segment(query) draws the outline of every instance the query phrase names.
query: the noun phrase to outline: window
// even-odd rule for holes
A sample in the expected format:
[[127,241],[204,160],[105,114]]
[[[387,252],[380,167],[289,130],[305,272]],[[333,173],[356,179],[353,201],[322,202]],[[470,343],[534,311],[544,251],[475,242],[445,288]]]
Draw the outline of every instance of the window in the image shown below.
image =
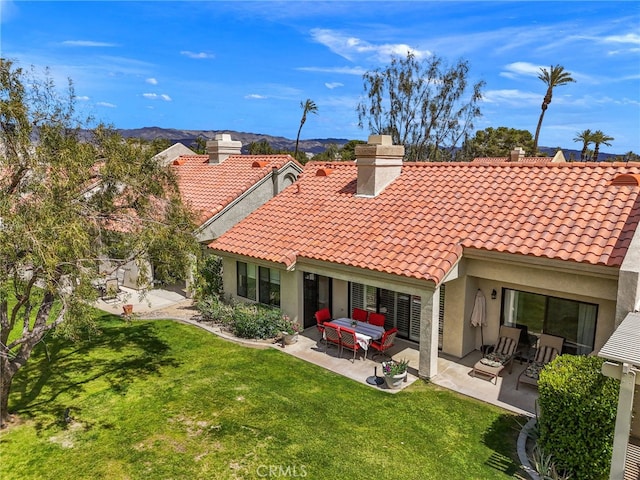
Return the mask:
[[527,326],[528,333],[537,334],[544,333],[564,337],[565,341],[564,353],[579,354],[588,354],[593,351],[597,316],[597,305],[554,297],[508,289],[503,289],[502,320],[505,325],[522,327]]
[[280,307],[280,272],[277,270],[263,267],[259,267],[259,299],[260,303]]
[[256,300],[256,266],[252,264],[248,264],[243,262],[237,262],[237,295],[246,298],[253,300]]

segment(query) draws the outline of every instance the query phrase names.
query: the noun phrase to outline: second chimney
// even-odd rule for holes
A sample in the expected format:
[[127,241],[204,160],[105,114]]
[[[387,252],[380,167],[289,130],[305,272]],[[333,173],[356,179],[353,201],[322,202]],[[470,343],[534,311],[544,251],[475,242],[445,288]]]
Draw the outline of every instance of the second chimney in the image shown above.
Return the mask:
[[523,160],[524,158],[525,152],[523,148],[521,147],[515,147],[510,153],[510,161],[513,162],[518,162]]
[[404,156],[404,146],[400,145],[393,145],[391,136],[387,135],[370,135],[367,144],[356,145],[355,152],[357,167],[357,189],[356,193],[358,196],[375,197],[387,186],[400,175]]
[[242,142],[238,141],[232,141],[230,134],[216,134],[213,140],[206,141],[206,151],[209,157],[209,164],[217,164],[221,163],[231,155],[241,155]]

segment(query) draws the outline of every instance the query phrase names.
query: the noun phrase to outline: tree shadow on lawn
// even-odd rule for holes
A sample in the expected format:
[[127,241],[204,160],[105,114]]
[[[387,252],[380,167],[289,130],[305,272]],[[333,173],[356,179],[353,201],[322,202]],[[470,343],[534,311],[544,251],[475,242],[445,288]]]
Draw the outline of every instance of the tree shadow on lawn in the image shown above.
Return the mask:
[[34,417],[36,412],[44,418],[54,418],[48,426],[40,422],[36,427],[39,431],[54,424],[64,424],[69,421],[69,399],[64,405],[57,400],[60,395],[77,398],[86,392],[84,386],[99,379],[106,380],[115,394],[124,395],[132,382],[146,376],[159,375],[161,367],[177,367],[182,364],[171,355],[171,345],[159,337],[152,323],[132,323],[125,325],[111,322],[115,317],[106,314],[97,321],[101,324],[100,334],[74,342],[67,339],[51,337],[37,347],[28,362],[17,374],[12,385],[10,401],[14,413]]
[[[517,439],[521,429],[528,419],[528,417],[504,414],[499,416],[495,420],[484,433],[483,438],[484,443],[493,450],[493,454],[487,459],[486,464],[491,467],[503,473],[520,478],[528,478],[521,467],[517,453]],[[505,438],[510,440],[505,442]]]

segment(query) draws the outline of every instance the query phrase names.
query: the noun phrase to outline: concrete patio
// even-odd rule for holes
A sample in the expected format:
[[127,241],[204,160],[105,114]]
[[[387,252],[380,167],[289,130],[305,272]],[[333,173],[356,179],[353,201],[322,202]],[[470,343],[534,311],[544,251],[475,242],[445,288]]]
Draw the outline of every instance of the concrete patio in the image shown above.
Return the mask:
[[[438,374],[431,379],[432,383],[457,392],[520,414],[531,416],[535,414],[535,403],[537,399],[537,390],[527,385],[521,385],[519,390],[516,390],[517,377],[526,367],[515,359],[511,375],[505,369],[495,382],[484,376],[471,377],[471,368],[481,356],[480,351],[475,351],[461,359],[452,358],[441,354],[438,359]],[[386,359],[382,356],[376,356],[375,361],[369,358],[365,359],[362,352],[358,353],[354,362],[351,362],[352,352],[344,351],[341,358],[338,357],[338,347],[330,346],[325,354],[326,348],[324,342],[320,342],[320,334],[314,326],[307,329],[299,335],[298,343],[284,346],[284,352],[315,364],[356,381],[368,385],[367,380],[376,373],[382,377],[382,368],[381,363]],[[403,390],[417,380],[419,353],[417,343],[399,339],[388,353],[394,360],[409,359],[409,373],[406,380],[399,389],[388,389],[385,385],[379,386],[371,385],[372,388],[378,388],[393,393]],[[373,353],[369,351],[368,358]]]

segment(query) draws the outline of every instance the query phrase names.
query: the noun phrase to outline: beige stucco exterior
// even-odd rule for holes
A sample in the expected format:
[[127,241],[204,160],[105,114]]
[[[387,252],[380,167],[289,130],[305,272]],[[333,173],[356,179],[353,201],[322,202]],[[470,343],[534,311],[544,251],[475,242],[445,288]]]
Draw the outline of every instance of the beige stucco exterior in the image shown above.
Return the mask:
[[[469,321],[477,289],[483,290],[487,299],[486,307],[487,325],[483,331],[484,344],[489,344],[497,339],[500,323],[502,288],[506,288],[595,304],[598,308],[595,344],[596,351],[605,343],[615,328],[616,308],[619,269],[499,253],[471,250],[465,250],[462,258],[443,283],[446,290],[443,317],[442,353],[459,359],[481,346],[479,329],[471,326]],[[437,374],[439,303],[439,292],[433,283],[317,261],[300,260],[287,270],[280,264],[271,264],[241,257],[224,257],[223,262],[225,292],[237,298],[236,283],[236,260],[278,269],[281,276],[281,310],[302,323],[303,311],[303,271],[333,278],[332,311],[334,317],[349,316],[349,281],[421,297],[419,375],[428,378]],[[497,298],[491,299],[491,290],[496,290]]]

